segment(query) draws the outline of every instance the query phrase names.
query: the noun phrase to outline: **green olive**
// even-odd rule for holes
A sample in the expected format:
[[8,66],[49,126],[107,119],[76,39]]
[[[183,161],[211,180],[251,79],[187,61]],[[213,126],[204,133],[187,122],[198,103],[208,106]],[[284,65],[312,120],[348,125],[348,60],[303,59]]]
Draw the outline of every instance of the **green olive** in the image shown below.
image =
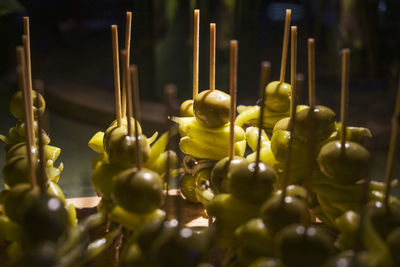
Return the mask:
[[229,191],[230,182],[228,179],[228,173],[231,169],[245,161],[246,161],[246,159],[242,157],[236,156],[231,160],[230,161],[228,156],[218,161],[213,168],[212,171],[210,179],[211,185],[212,190],[216,193],[228,193]]
[[115,177],[115,182],[112,196],[116,203],[126,210],[130,212],[142,214],[151,212],[158,208],[162,205],[164,199],[163,190],[163,181],[159,174],[150,170],[142,168],[141,170],[131,168],[122,172]]
[[10,219],[18,223],[22,222],[23,215],[30,203],[34,201],[34,199],[38,197],[39,191],[37,187],[32,188],[30,184],[26,183],[21,183],[14,186],[10,189],[6,195],[5,204],[4,203],[5,212]]
[[288,111],[290,107],[291,89],[291,85],[287,83],[282,83],[278,81],[273,81],[267,85],[265,89],[266,91],[266,99],[265,104],[267,108],[273,111],[278,112],[284,112]]
[[274,235],[280,231],[280,230],[289,225],[298,223],[305,224],[310,220],[309,212],[304,201],[298,199],[294,197],[286,196],[282,203],[282,197],[278,196],[274,196],[268,200],[264,203],[261,209],[261,217],[269,231]]
[[[307,190],[303,187],[299,185],[288,185],[286,189],[286,195],[291,197],[295,197],[299,199],[304,201],[308,201],[308,194]],[[280,196],[282,192],[282,190],[278,190],[276,195]]]
[[314,125],[314,137],[316,142],[320,142],[326,139],[336,130],[335,125],[335,114],[332,110],[327,107],[323,106],[315,106],[313,113],[309,113],[310,109],[306,108],[296,113],[296,120],[294,132],[295,137],[308,144],[310,126],[309,125],[311,116],[312,116]]
[[368,204],[368,214],[375,229],[382,238],[382,239],[386,239],[390,232],[399,227],[400,227],[400,208],[396,205],[390,204],[387,208],[381,201],[374,201]]
[[364,147],[357,143],[351,142],[346,142],[344,152],[342,152],[342,146],[340,141],[331,141],[323,146],[321,149],[317,159],[321,171],[327,176],[342,184],[352,184],[361,179],[364,178],[367,172],[370,156],[369,152]]
[[155,253],[155,266],[180,266],[197,267],[205,257],[210,246],[210,236],[207,229],[202,229],[202,230],[184,227],[182,228],[178,226],[178,222],[175,220],[164,222],[164,227],[158,236],[154,241],[153,250]]
[[196,119],[203,125],[207,127],[219,127],[223,126],[229,122],[230,104],[231,99],[229,95],[221,91],[217,90],[206,90],[197,95],[194,101],[193,105],[193,109]]
[[400,247],[400,227],[398,227],[392,231],[391,232],[387,237],[387,243],[389,247],[392,257],[394,261],[397,266],[400,266],[400,253],[399,255]]
[[[109,158],[110,163],[111,163],[122,168],[127,168],[131,167],[136,166],[137,162],[137,145],[136,138],[125,135],[120,135],[119,139],[113,138],[107,151]],[[142,162],[146,162],[151,152],[151,149],[147,142],[147,138],[143,135],[138,135],[139,140],[141,157],[142,157]]]
[[183,102],[180,107],[180,116],[183,117],[194,117],[193,104],[194,101],[191,99]]
[[327,234],[318,228],[311,226],[307,228],[301,225],[296,224],[285,227],[278,236],[278,245],[281,258],[284,264],[289,267],[295,266],[304,267],[302,266],[318,267],[322,266],[326,261],[334,252],[333,241]]
[[235,235],[237,238],[240,246],[249,248],[255,252],[258,252],[263,255],[273,255],[273,245],[272,238],[265,225],[261,218],[255,218],[238,227],[235,231]]
[[[17,155],[13,157],[8,159],[3,169],[3,175],[5,183],[9,186],[12,187],[20,183],[30,183],[29,165],[27,157],[25,151],[25,154]],[[37,155],[37,149],[34,147],[32,147],[32,157],[35,162],[36,160],[36,166],[38,166],[39,162]]]
[[283,267],[283,266],[280,259],[276,258],[273,258],[261,257],[252,262],[249,266],[250,267]]
[[325,265],[322,266],[327,267],[355,267],[370,266],[367,264],[362,262],[362,258],[357,255],[354,251],[348,250],[340,253],[334,257],[329,260]]
[[[18,119],[23,120],[24,120],[25,115],[24,114],[24,103],[23,98],[22,91],[17,91],[13,96],[10,102],[10,111],[12,115]],[[36,115],[38,110],[36,106],[37,96],[39,96],[39,100],[40,106],[39,110],[40,114],[43,114],[45,109],[45,102],[41,94],[37,93],[34,89],[33,91],[32,89],[33,111],[35,117],[38,115]]]
[[258,172],[256,172],[256,162],[248,162],[244,161],[233,168],[231,170],[228,174],[228,180],[230,180],[230,193],[235,197],[241,200],[247,201],[251,203],[257,204],[261,204],[271,195],[274,190],[275,183],[277,178],[275,172],[272,167],[270,167],[261,162],[259,163],[258,168]]
[[69,223],[68,222],[68,214],[61,200],[55,197],[52,197],[46,194],[42,194],[33,200],[25,211],[23,216],[22,225],[24,232],[24,234],[28,241],[35,243],[42,241],[56,241],[67,231]]
[[[16,126],[11,128],[9,131],[8,144],[8,148],[15,145],[16,144],[22,142],[26,142],[27,137],[26,136],[25,123],[21,122],[18,122]],[[50,143],[50,139],[49,137],[44,130],[42,130],[42,134],[43,140],[44,145],[48,145]],[[33,129],[35,133],[35,144],[39,143],[38,142],[38,132],[37,121],[34,121]]]
[[[106,130],[104,133],[103,143],[104,151],[106,151],[109,155],[109,152],[114,143],[122,137],[120,136],[125,136],[128,134],[127,125],[127,119],[126,117],[121,120],[121,127],[118,127],[117,120],[114,120]],[[135,132],[135,119],[131,117],[131,122],[132,132],[133,136]],[[138,134],[140,135],[142,134],[142,130],[140,124],[138,124]]]

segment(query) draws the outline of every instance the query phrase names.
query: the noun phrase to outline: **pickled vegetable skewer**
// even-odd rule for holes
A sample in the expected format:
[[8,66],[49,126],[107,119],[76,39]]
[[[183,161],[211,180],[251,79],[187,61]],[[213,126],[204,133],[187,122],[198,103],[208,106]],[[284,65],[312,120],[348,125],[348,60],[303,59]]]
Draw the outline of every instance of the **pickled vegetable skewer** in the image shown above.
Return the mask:
[[[259,118],[258,127],[257,149],[256,152],[256,166],[255,164],[256,172],[254,173],[258,173],[259,169],[260,158],[261,142],[262,132],[264,117],[264,115],[263,117],[265,105],[264,104],[266,100],[266,89],[265,91],[264,89],[260,91],[261,95],[261,101]],[[266,84],[269,78],[271,66],[270,62],[267,62],[265,60],[261,66],[261,80],[265,79]]]
[[115,109],[117,121],[117,126],[121,128],[121,120],[122,114],[121,107],[120,76],[119,55],[118,34],[118,30],[117,25],[113,25],[111,26],[112,32],[112,37],[113,55],[113,59],[114,81],[114,89],[115,105]]
[[[124,48],[127,52],[127,63],[129,67],[130,61],[130,57],[131,37],[132,17],[132,12],[126,12],[126,18],[125,39],[125,46]],[[130,75],[126,72],[123,72],[122,75],[123,82],[122,93],[121,107],[122,111],[121,110],[122,117],[126,117],[126,105],[127,91],[126,76],[123,75]]]
[[385,180],[384,201],[383,203],[385,207],[388,207],[391,185],[394,163],[397,142],[398,140],[398,133],[400,117],[400,76],[399,78],[398,84],[397,95],[395,105],[395,109],[392,118],[392,125],[390,141],[388,156],[386,166]]
[[210,45],[209,68],[209,89],[210,91],[214,91],[215,89],[215,60],[216,40],[216,24],[214,23],[210,23]]
[[229,76],[230,86],[230,128],[229,151],[229,160],[231,161],[233,158],[235,153],[234,148],[234,129],[235,125],[234,123],[236,115],[236,102],[237,80],[237,72],[238,50],[238,42],[235,40],[231,40],[230,43],[230,78]]
[[282,53],[281,65],[280,76],[280,83],[284,83],[285,79],[286,68],[287,54],[288,48],[289,34],[290,26],[291,14],[291,10],[289,9],[286,10],[285,22],[283,46]]
[[17,49],[17,57],[21,62],[17,67],[18,81],[20,90],[22,91],[23,97],[25,120],[26,128],[25,126],[26,141],[27,153],[28,167],[29,171],[28,173],[30,178],[29,181],[32,188],[36,185],[36,178],[34,164],[32,156],[32,146],[34,142],[34,139],[32,135],[33,130],[32,128],[31,121],[27,118],[30,118],[29,113],[29,104],[28,100],[26,96],[26,89],[25,89],[27,85],[25,72],[26,68],[24,66],[25,62],[24,55],[24,50],[20,45]]
[[297,96],[296,85],[297,60],[297,27],[292,25],[291,30],[291,90],[292,88],[291,100],[289,126],[289,130],[291,137],[289,140],[288,147],[287,157],[285,163],[285,171],[282,184],[281,203],[284,204],[285,199],[287,191],[287,187],[289,182],[289,177],[290,165],[292,154],[292,150],[294,138],[293,136],[296,117]]

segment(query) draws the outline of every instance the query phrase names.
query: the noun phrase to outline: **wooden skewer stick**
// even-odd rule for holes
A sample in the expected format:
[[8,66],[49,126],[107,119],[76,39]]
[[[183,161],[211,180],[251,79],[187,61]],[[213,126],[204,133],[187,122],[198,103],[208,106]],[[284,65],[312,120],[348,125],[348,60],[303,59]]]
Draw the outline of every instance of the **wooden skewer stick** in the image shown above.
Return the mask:
[[26,60],[27,71],[26,73],[28,80],[29,89],[32,90],[32,82],[31,63],[31,58],[30,39],[30,28],[29,17],[25,17],[23,18],[24,22],[24,35],[25,35],[27,40],[26,43],[27,44],[24,44]]
[[308,70],[309,90],[309,107],[313,109],[315,105],[315,41],[313,38],[309,38],[308,41]]
[[25,127],[26,140],[27,154],[30,182],[31,187],[34,187],[36,184],[36,175],[34,163],[32,155],[32,151],[33,137],[31,136],[32,132],[29,125],[30,121],[26,118],[29,118],[29,104],[28,100],[26,96],[26,91],[25,87],[27,86],[25,71],[24,50],[20,45],[17,49],[17,58],[21,59],[21,64],[17,65],[18,82],[20,90],[22,91],[24,107]]
[[117,123],[118,127],[121,127],[121,119],[122,115],[121,110],[121,103],[120,82],[120,73],[119,58],[119,54],[118,33],[118,29],[116,25],[112,25],[112,37],[113,55],[113,59],[114,81],[114,88],[115,104]]
[[300,101],[300,97],[303,93],[305,86],[305,78],[304,74],[300,73],[297,73],[296,76],[296,91],[297,99],[294,99],[298,102]]
[[[261,98],[260,109],[258,125],[258,136],[257,143],[256,160],[255,173],[257,174],[259,170],[260,157],[261,143],[261,139],[262,131],[264,120],[264,115],[263,117],[264,112],[266,97],[266,90],[261,90]],[[266,81],[267,82],[269,78],[271,67],[271,66],[270,62],[266,61],[262,65],[262,72],[264,72],[265,73]]]
[[392,118],[392,125],[390,141],[388,156],[386,166],[385,180],[384,203],[385,207],[388,207],[389,198],[390,196],[391,182],[392,178],[394,161],[396,149],[398,138],[398,133],[400,117],[400,77],[399,77],[396,101],[395,104],[395,109]]
[[293,135],[296,117],[297,97],[296,81],[297,63],[297,27],[292,25],[291,30],[291,92],[291,101],[289,126],[289,130],[292,137],[289,139],[287,157],[285,163],[285,169],[283,181],[282,188],[281,200],[283,204],[287,191],[287,186],[289,182],[289,176],[291,159],[292,155],[293,139]]
[[124,49],[121,53],[123,70],[123,74],[125,78],[126,88],[127,97],[126,100],[126,106],[127,114],[126,118],[127,122],[127,135],[131,137],[133,136],[132,133],[132,127],[131,123],[132,113],[132,94],[131,83],[130,79],[131,77],[129,74],[129,67],[127,61],[127,53]]
[[24,52],[25,60],[24,59],[25,64],[24,66],[25,70],[24,75],[25,73],[26,90],[25,94],[28,101],[28,103],[30,103],[28,111],[28,115],[29,123],[30,124],[32,128],[30,129],[32,134],[32,145],[34,145],[35,135],[34,129],[33,127],[34,123],[33,104],[32,92],[32,88],[30,84],[31,82],[29,77],[30,77],[29,67],[30,57],[27,53],[28,51],[29,53],[29,41],[26,35],[22,35],[22,40],[24,48]]
[[[37,178],[37,182],[41,193],[44,194],[47,190],[47,183],[46,166],[44,150],[44,144],[42,131],[43,127],[43,121],[42,116],[39,111],[37,114],[38,132],[38,139],[39,161],[39,174]],[[35,105],[39,110],[40,102],[40,98],[38,97],[37,96]]]
[[199,27],[200,23],[199,22],[200,16],[200,12],[197,8],[194,12],[194,19],[193,40],[193,98],[194,100],[198,93],[198,89],[199,69]]
[[234,130],[235,126],[236,108],[236,102],[237,80],[237,73],[238,51],[238,42],[235,40],[230,40],[230,74],[229,78],[230,82],[230,95],[231,99],[230,108],[230,128],[229,151],[229,160],[232,160],[235,154],[235,143],[234,139],[235,135]]
[[267,61],[263,61],[261,62],[260,73],[260,78],[259,89],[259,93],[260,97],[262,95],[262,91],[265,90],[265,86],[266,88],[269,73],[268,72],[270,65],[271,64]]
[[135,135],[137,150],[136,148],[137,156],[137,167],[140,171],[142,163],[140,144],[139,139],[139,132],[138,132],[140,116],[140,103],[139,88],[138,73],[138,69],[136,65],[132,65],[130,68],[131,82],[131,86],[133,90],[133,94],[134,106],[133,108],[135,120]]
[[216,25],[215,23],[211,23],[210,26],[210,49],[209,68],[209,90],[211,91],[215,90],[215,62],[216,42]]
[[341,119],[342,129],[340,138],[341,146],[341,152],[342,156],[345,152],[346,134],[346,129],[347,123],[346,119],[347,113],[348,97],[349,69],[349,65],[350,49],[343,49],[342,52],[342,64],[341,85]]
[[283,83],[285,80],[286,64],[287,58],[288,44],[289,36],[289,32],[291,16],[291,11],[290,9],[286,9],[285,23],[284,34],[283,46],[282,53],[281,65],[280,78],[280,83]]
[[[127,63],[129,67],[130,61],[130,56],[131,36],[132,16],[132,12],[126,12],[126,20],[125,41],[125,48],[127,55]],[[125,79],[124,72],[123,71],[122,76],[123,81],[121,107],[122,105],[121,111],[122,117],[126,117],[126,107],[127,89],[126,78]],[[129,75],[126,71],[125,75]]]

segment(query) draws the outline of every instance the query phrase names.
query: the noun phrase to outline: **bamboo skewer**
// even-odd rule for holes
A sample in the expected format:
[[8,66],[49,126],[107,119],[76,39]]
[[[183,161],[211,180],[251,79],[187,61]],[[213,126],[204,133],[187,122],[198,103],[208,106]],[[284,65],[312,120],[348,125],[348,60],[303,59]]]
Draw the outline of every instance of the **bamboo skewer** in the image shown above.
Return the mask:
[[132,127],[131,123],[132,113],[132,98],[131,83],[130,79],[131,77],[129,74],[129,68],[127,60],[127,53],[125,49],[121,52],[123,69],[123,74],[125,77],[126,91],[126,96],[127,98],[126,105],[127,117],[126,115],[127,123],[127,135],[132,138]]
[[215,90],[215,62],[216,42],[216,25],[215,23],[211,23],[210,26],[210,49],[209,68],[209,90],[211,91]]
[[269,73],[268,72],[268,68],[270,67],[270,63],[267,61],[263,61],[261,62],[260,71],[260,75],[259,92],[260,97],[262,94],[262,90],[265,90],[265,86],[266,88]]
[[315,43],[314,39],[310,38],[308,40],[308,70],[309,90],[309,105],[311,109],[313,109],[315,105]]
[[23,18],[24,22],[24,34],[26,37],[26,44],[24,43],[26,61],[26,65],[27,71],[26,73],[28,81],[29,89],[32,90],[32,82],[31,63],[31,58],[30,39],[30,28],[29,17],[25,17]]
[[36,184],[36,174],[34,166],[34,163],[32,155],[32,146],[33,142],[32,131],[30,126],[29,115],[29,104],[28,100],[26,96],[26,89],[25,89],[27,85],[25,72],[26,68],[24,67],[25,63],[24,51],[23,47],[20,46],[16,48],[18,60],[21,60],[20,64],[17,67],[18,81],[19,87],[22,92],[23,98],[24,108],[25,126],[26,124],[25,130],[26,138],[27,156],[29,172],[30,182],[31,187],[34,187]]
[[384,201],[384,206],[388,208],[389,199],[390,195],[391,183],[393,171],[396,149],[398,138],[398,133],[400,117],[400,77],[399,77],[397,93],[394,112],[393,114],[391,123],[392,123],[390,142],[387,161],[386,164],[385,180]]
[[27,53],[27,50],[29,53],[29,41],[26,35],[22,35],[22,40],[24,48],[24,64],[25,72],[24,70],[25,78],[26,88],[24,87],[26,91],[25,92],[26,97],[29,104],[28,109],[28,117],[29,123],[31,128],[30,129],[32,136],[32,143],[30,144],[34,145],[35,136],[34,127],[33,129],[34,119],[33,109],[32,90],[29,78],[30,74],[28,64],[28,60],[30,63],[30,57]]
[[113,55],[113,59],[114,81],[114,88],[115,104],[117,123],[118,127],[121,127],[121,119],[122,115],[121,110],[121,103],[120,82],[120,76],[119,55],[118,34],[118,29],[116,25],[112,25],[112,37]]
[[137,167],[140,171],[142,163],[140,144],[139,139],[139,132],[138,132],[140,116],[140,102],[139,89],[138,74],[138,70],[136,65],[132,65],[130,69],[131,81],[131,88],[133,91],[133,95],[134,105],[133,109],[134,115],[133,113],[135,120],[134,119],[135,127],[135,136],[137,148],[136,150],[137,154]]
[[[263,117],[266,98],[266,90],[261,90],[261,98],[260,109],[258,125],[258,136],[257,143],[256,160],[255,173],[257,174],[259,170],[260,155],[261,145],[261,137],[264,120],[264,115]],[[262,71],[261,72],[265,74],[265,81],[267,82],[269,78],[271,66],[270,62],[265,61],[261,66],[262,67]]]
[[[39,164],[39,174],[37,178],[37,182],[41,193],[43,194],[46,193],[47,189],[47,182],[46,167],[44,151],[44,144],[42,132],[43,127],[43,123],[42,116],[39,111],[37,114],[38,134],[39,132],[38,136]],[[35,106],[39,109],[40,101],[38,96],[36,100]]]
[[[127,63],[129,67],[130,61],[130,56],[131,36],[132,16],[132,12],[126,12],[126,20],[125,41],[125,48],[124,48],[127,52]],[[122,76],[123,81],[121,107],[122,105],[121,111],[122,117],[126,117],[126,106],[127,90],[126,77],[123,75],[129,75],[128,72],[124,72],[123,71]]]
[[200,17],[200,12],[197,8],[194,12],[194,20],[193,41],[193,98],[194,100],[198,93],[199,67],[199,25],[200,25],[199,21]]
[[284,34],[283,46],[282,53],[281,65],[280,78],[280,83],[284,83],[285,79],[286,66],[287,56],[288,46],[289,32],[291,16],[291,11],[290,9],[286,9],[285,23]]
[[293,141],[293,135],[296,117],[297,95],[296,87],[297,57],[297,27],[292,25],[291,30],[291,92],[292,90],[291,99],[289,127],[290,137],[288,145],[288,149],[287,156],[284,169],[285,169],[283,181],[282,186],[282,192],[281,196],[282,205],[284,204],[284,200],[286,196],[287,190],[287,186],[289,182],[289,176],[291,159],[292,155]]
[[342,52],[342,64],[341,85],[341,119],[342,129],[340,138],[341,146],[341,152],[342,156],[345,152],[346,134],[346,129],[347,123],[346,119],[347,113],[348,98],[349,68],[349,64],[350,50],[348,49],[343,49]]
[[238,51],[238,42],[235,40],[230,40],[230,74],[229,78],[231,103],[230,108],[230,128],[229,151],[229,160],[232,160],[235,154],[235,144],[234,139],[235,135],[234,130],[235,126],[236,104],[237,79],[237,73]]

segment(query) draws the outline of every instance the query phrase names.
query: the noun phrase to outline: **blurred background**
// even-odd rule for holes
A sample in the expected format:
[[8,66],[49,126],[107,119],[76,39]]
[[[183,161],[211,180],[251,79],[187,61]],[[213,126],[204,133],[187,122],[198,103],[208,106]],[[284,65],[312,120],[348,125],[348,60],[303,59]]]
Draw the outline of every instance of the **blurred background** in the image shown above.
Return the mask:
[[[96,131],[104,129],[114,118],[111,24],[118,24],[121,49],[124,42],[125,22],[125,11],[133,11],[132,54],[131,61],[139,66],[139,78],[144,130],[147,135],[165,129],[162,90],[165,85],[172,83],[177,86],[180,102],[192,96],[192,55],[193,9],[200,8],[200,90],[208,90],[209,23],[217,22],[216,83],[217,89],[228,91],[229,53],[229,41],[236,38],[239,42],[238,92],[238,104],[255,104],[258,97],[259,69],[261,61],[268,60],[272,63],[271,80],[279,80],[285,9],[292,8],[292,25],[298,25],[298,72],[307,74],[306,38],[313,37],[316,41],[316,86],[317,104],[329,106],[339,115],[340,73],[340,49],[347,47],[351,49],[351,72],[349,102],[349,120],[351,125],[370,128],[374,136],[367,144],[373,155],[370,176],[375,179],[383,179],[390,128],[390,120],[393,110],[399,71],[400,23],[400,0],[295,0],[289,1],[259,0],[76,0],[0,0],[0,133],[5,134],[16,122],[9,112],[8,103],[17,86],[15,68],[16,64],[15,47],[20,44],[23,31],[22,16],[30,16],[31,26],[32,71],[34,79],[41,78],[45,83],[45,97],[49,115],[49,126],[47,130],[52,138],[52,144],[62,148],[60,160],[66,164],[59,183],[68,197],[86,196],[95,194],[90,186],[91,166],[90,160],[94,155],[87,146],[87,142]],[[4,149],[1,143],[0,166],[4,165]],[[398,159],[394,176],[400,178],[400,165]],[[305,91],[302,98],[306,104],[307,95]],[[288,64],[286,80],[290,77]]]

